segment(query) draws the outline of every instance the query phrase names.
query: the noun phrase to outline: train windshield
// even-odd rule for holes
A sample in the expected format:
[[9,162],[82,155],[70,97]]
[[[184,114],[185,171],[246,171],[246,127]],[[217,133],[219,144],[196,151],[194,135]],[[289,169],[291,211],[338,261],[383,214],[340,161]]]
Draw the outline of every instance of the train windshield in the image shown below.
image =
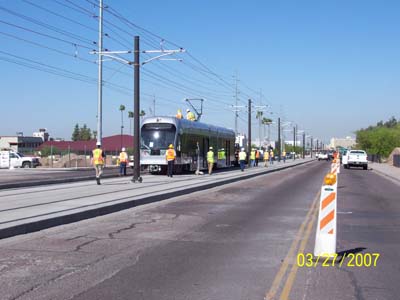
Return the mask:
[[167,149],[170,144],[174,144],[176,129],[173,124],[159,123],[155,123],[153,124],[144,124],[142,128],[141,134],[142,144],[142,149],[146,149],[150,150],[157,149]]

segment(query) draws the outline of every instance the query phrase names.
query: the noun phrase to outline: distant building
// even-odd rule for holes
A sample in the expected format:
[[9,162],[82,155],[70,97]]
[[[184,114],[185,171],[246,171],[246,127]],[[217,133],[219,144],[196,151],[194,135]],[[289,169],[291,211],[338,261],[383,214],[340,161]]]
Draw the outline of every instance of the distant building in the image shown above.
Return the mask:
[[45,142],[49,140],[49,133],[48,133],[46,128],[41,128],[40,127],[39,132],[33,132],[33,137],[41,137],[44,143]]
[[[294,141],[292,140],[286,140],[283,142],[287,145],[293,146],[294,145]],[[298,147],[302,146],[302,137],[301,140],[296,140],[296,147]]]
[[25,136],[24,137],[22,133],[17,134],[19,135],[13,136],[0,136],[0,149],[9,149],[13,150],[17,152],[27,153],[31,153],[38,147],[43,143],[43,139],[40,137]]
[[[86,153],[89,154],[92,150],[96,148],[96,139],[85,141],[62,141],[52,140],[42,143],[36,150],[40,151],[44,148],[54,147],[55,151],[66,151],[70,150],[72,152],[82,154]],[[103,137],[102,142],[102,149],[108,154],[114,153],[118,154],[121,150],[121,135],[113,135],[115,136]],[[129,148],[133,149],[133,136],[129,135],[122,135],[122,147]]]
[[355,146],[356,144],[356,139],[349,136],[345,137],[347,138],[334,138],[336,137],[331,138],[329,147],[335,149],[338,147],[349,148],[351,148]]

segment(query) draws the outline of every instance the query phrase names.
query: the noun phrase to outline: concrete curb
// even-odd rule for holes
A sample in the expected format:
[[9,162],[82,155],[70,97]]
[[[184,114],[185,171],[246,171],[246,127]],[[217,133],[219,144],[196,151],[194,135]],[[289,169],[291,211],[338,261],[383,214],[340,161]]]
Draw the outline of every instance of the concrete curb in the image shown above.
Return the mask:
[[187,194],[228,184],[252,178],[298,166],[313,162],[316,160],[309,160],[294,165],[284,166],[279,168],[266,170],[263,172],[237,177],[210,183],[181,190],[169,192],[157,195],[153,195],[138,199],[128,200],[122,203],[113,204],[108,206],[100,207],[79,212],[68,215],[53,217],[45,220],[35,221],[10,227],[8,228],[0,229],[0,239],[12,237],[17,235],[26,234],[58,226],[72,223],[116,212],[142,205],[156,202]]
[[373,172],[374,172],[381,176],[390,178],[390,179],[395,181],[400,184],[400,179],[396,177],[389,175],[386,173],[378,170],[374,168],[371,168]]
[[[95,180],[95,175],[91,175],[93,176],[76,177],[57,179],[47,179],[39,181],[35,181],[16,183],[12,183],[0,184],[0,190],[2,190],[16,188],[39,186],[58,184],[65,183],[70,183],[84,181]],[[107,174],[102,176],[102,178],[116,178],[120,176],[117,174]]]

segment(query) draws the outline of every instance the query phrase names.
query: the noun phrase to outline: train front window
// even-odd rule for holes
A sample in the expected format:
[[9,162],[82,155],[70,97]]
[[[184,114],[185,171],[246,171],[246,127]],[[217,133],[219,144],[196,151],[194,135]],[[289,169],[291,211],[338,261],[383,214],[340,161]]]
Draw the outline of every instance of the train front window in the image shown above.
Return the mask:
[[157,149],[167,149],[170,144],[174,144],[176,130],[175,126],[171,124],[159,123],[152,124],[144,124],[142,128],[141,134],[142,144],[142,149],[146,149],[150,150]]

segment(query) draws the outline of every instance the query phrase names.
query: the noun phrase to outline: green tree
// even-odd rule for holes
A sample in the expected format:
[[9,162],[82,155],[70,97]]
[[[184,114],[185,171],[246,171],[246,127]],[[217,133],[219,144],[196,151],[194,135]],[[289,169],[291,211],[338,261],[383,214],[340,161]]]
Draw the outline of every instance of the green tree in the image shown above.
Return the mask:
[[381,121],[376,124],[376,126],[370,126],[365,129],[361,129],[356,132],[357,147],[366,150],[370,154],[376,154],[380,155],[384,157],[388,157],[395,147],[400,147],[400,123],[393,117],[386,122]]
[[134,113],[132,111],[128,111],[128,118],[130,119],[129,122],[130,127],[129,134],[132,135],[133,135],[132,130],[133,126],[132,122],[133,124]]
[[119,107],[119,109],[121,112],[121,136],[123,133],[123,127],[124,129],[123,122],[123,111],[125,111],[125,106],[121,104]]
[[90,127],[89,129],[85,123],[82,128],[80,130],[80,134],[79,138],[81,138],[78,140],[82,140],[85,141],[90,140],[92,135],[91,132]]
[[47,147],[43,147],[40,151],[41,155],[41,157],[47,157],[51,155],[52,154],[54,155],[60,152],[60,150],[55,147],[54,146],[52,151],[51,148],[51,146],[45,146]]
[[272,119],[264,117],[263,116],[262,123],[262,124],[266,125],[270,125],[272,123]]
[[73,141],[78,141],[80,138],[80,131],[79,124],[77,123],[74,128],[71,139]]

